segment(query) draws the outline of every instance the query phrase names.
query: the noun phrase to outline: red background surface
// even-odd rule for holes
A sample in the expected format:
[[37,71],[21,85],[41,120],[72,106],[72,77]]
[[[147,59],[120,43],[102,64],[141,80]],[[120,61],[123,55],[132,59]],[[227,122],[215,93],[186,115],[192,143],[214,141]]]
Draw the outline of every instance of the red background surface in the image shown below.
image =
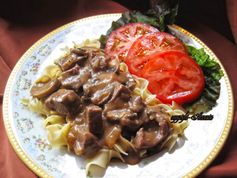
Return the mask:
[[[24,0],[20,1],[12,0],[5,2],[0,2],[0,108],[0,143],[1,147],[0,152],[0,177],[12,178],[19,177],[25,178],[37,177],[34,173],[29,170],[17,156],[10,145],[3,125],[2,110],[2,100],[4,88],[9,75],[14,66],[23,53],[36,41],[54,29],[64,24],[83,17],[105,13],[124,12],[126,8],[112,1],[100,0],[68,0],[69,1],[62,0],[54,1],[40,0],[36,1],[32,0]],[[235,44],[235,38],[237,38],[237,15],[235,11],[237,8],[237,0],[231,0],[224,1],[218,0],[210,0],[204,8],[203,1],[191,1],[183,0],[180,6],[180,12],[177,23],[198,37],[211,48],[221,61],[227,71],[232,84],[234,95],[234,100],[237,101],[237,81],[235,78],[237,75],[237,48]],[[212,163],[199,177],[237,177],[237,139],[235,138],[237,134],[237,116],[235,107],[235,115],[232,129],[227,141],[223,149],[216,159]],[[120,0],[121,3],[129,8],[137,8],[144,9],[148,7],[147,1],[141,0],[134,0],[132,3],[127,0]]]

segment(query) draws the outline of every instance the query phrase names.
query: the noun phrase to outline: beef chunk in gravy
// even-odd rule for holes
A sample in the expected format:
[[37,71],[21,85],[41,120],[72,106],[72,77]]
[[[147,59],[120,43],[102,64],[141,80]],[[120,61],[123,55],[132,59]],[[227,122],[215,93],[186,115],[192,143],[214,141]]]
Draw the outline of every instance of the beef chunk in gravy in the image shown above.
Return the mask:
[[90,59],[99,54],[100,54],[100,50],[93,48],[88,47],[86,48],[74,48],[70,50],[69,54],[61,58],[56,61],[56,64],[60,66],[63,71],[65,71],[71,68],[77,64],[84,65],[85,62],[89,57]]
[[[69,149],[79,155],[91,155],[102,148],[112,148],[116,142],[122,135],[129,139],[133,138],[132,142],[137,150],[149,149],[155,147],[167,138],[170,129],[166,120],[166,116],[160,113],[159,108],[152,108],[146,105],[141,97],[134,94],[133,91],[136,85],[136,82],[133,76],[119,67],[119,63],[106,57],[100,49],[90,48],[75,49],[71,50],[70,54],[58,61],[58,65],[62,68],[63,72],[58,79],[60,82],[60,89],[55,92],[48,97],[45,102],[47,107],[63,115],[70,115],[71,126],[67,138]],[[139,157],[138,153],[135,157]]]
[[99,144],[97,137],[90,133],[84,125],[73,125],[70,130],[67,136],[67,140],[69,147],[71,151],[75,152],[75,154],[80,155],[91,156],[95,154],[101,147]]
[[85,121],[88,126],[88,128],[89,132],[90,132],[95,135],[99,137],[103,134],[104,131],[102,118],[102,109],[100,107],[93,105],[89,105],[91,106],[87,106],[85,112],[85,117],[86,121]]
[[129,106],[132,111],[139,113],[143,111],[144,111],[145,107],[145,103],[143,102],[141,97],[139,96],[135,96],[134,98],[133,96],[129,103]]
[[59,113],[59,114],[66,115],[68,114],[73,115],[78,111],[80,103],[80,98],[73,90],[59,89],[59,90],[50,95],[46,100],[45,103],[47,107]]
[[136,131],[143,124],[146,119],[141,111],[142,111],[144,104],[141,100],[141,105],[142,109],[138,112],[134,111],[134,108],[130,107],[130,103],[137,99],[134,99],[131,95],[131,91],[123,85],[119,84],[117,87],[114,91],[113,95],[109,102],[105,104],[104,115],[105,117],[108,121],[118,123],[125,128],[131,131]]
[[89,68],[83,68],[81,69],[79,65],[75,65],[74,67],[62,73],[59,79],[61,83],[62,88],[71,89],[77,91],[86,83],[91,76],[91,74]]
[[135,137],[133,141],[136,148],[139,149],[147,149],[155,147],[167,138],[170,131],[170,129],[167,120],[166,121],[165,117],[161,117],[161,113],[158,112],[156,112],[160,110],[156,110],[149,108],[148,110],[147,108],[147,113],[148,117],[150,117],[148,121],[144,123],[142,128],[140,128]]
[[131,97],[131,92],[128,88],[121,84],[117,82],[115,82],[114,85],[114,91],[112,96],[109,102],[108,101],[108,105],[109,103],[113,103],[116,98],[120,98],[121,100],[125,102],[129,101],[129,100]]
[[110,59],[105,57],[105,56],[101,54],[102,55],[97,55],[93,57],[89,60],[90,65],[93,70],[93,71],[97,71],[101,70],[106,69],[106,68],[108,65]]
[[[83,84],[83,88],[85,95],[91,96],[91,95],[100,90],[102,90],[107,87],[111,87],[109,86],[114,85],[113,83],[117,81],[118,81],[116,75],[118,75],[114,72],[99,72],[92,76],[92,78],[88,80],[88,81],[84,86]],[[114,91],[109,92],[111,93]]]

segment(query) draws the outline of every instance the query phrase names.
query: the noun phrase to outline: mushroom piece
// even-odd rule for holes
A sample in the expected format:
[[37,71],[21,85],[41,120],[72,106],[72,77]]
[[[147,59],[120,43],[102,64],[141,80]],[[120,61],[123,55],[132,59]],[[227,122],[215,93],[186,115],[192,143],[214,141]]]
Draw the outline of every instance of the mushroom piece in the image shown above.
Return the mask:
[[48,96],[58,89],[60,86],[60,81],[57,79],[53,79],[45,83],[37,83],[31,88],[31,92],[30,90],[32,96],[40,99],[41,98],[47,97]]

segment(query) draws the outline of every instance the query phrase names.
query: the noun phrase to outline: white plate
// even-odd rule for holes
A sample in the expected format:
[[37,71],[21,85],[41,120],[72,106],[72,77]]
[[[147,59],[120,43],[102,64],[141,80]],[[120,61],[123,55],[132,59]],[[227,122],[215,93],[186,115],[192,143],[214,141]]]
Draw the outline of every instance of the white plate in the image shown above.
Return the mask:
[[[78,177],[85,177],[85,165],[83,159],[67,152],[67,150],[52,148],[47,139],[42,119],[40,116],[30,111],[21,104],[21,99],[30,97],[29,91],[32,84],[37,78],[45,67],[63,54],[62,48],[73,46],[73,42],[79,43],[86,39],[94,39],[105,33],[110,26],[112,21],[119,18],[121,14],[108,14],[104,15],[94,16],[76,21],[66,25],[52,32],[40,40],[35,44],[24,54],[15,67],[8,81],[4,96],[3,109],[4,121],[8,136],[17,154],[25,163],[31,169],[41,177]],[[222,147],[228,135],[232,123],[233,113],[233,98],[230,83],[225,71],[224,76],[221,80],[221,92],[218,104],[209,114],[213,114],[215,118],[211,121],[192,121],[189,126],[184,132],[188,140],[171,154],[164,151],[149,158],[142,160],[139,164],[132,166],[116,162],[109,165],[104,176],[109,178],[114,177],[144,178],[165,177],[169,178],[186,176],[191,177],[195,176],[201,172],[216,156]],[[199,48],[202,47],[208,52],[210,56],[219,61],[209,48],[193,35],[181,28],[176,26],[171,26],[172,31],[186,43],[193,45]]]

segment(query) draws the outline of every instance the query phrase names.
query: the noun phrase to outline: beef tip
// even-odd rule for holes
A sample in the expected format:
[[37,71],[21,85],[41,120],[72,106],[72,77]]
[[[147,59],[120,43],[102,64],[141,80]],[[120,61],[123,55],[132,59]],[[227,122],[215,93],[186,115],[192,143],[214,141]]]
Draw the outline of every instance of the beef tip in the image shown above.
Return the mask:
[[126,108],[124,109],[120,109],[108,111],[106,114],[106,118],[111,121],[119,121],[123,118],[130,118],[138,116],[136,114],[136,113],[131,112],[131,110]]
[[[126,87],[121,84],[117,82],[112,82],[114,83],[108,83],[106,86],[105,83],[97,86],[98,87],[94,94],[92,94],[91,98],[91,102],[96,105],[99,105],[104,104],[108,102],[109,103],[111,102],[118,97],[127,101],[129,101],[128,100],[130,96],[130,92]],[[94,90],[93,88],[92,91]],[[102,89],[99,89],[100,88]]]
[[118,71],[120,72],[117,72],[115,77],[117,77],[114,79],[122,84],[126,84],[127,80],[128,82],[128,77],[126,72]]
[[168,122],[164,119],[159,119],[159,123],[158,120],[151,120],[145,124],[144,125],[142,128],[140,128],[135,137],[133,141],[135,148],[140,149],[147,149],[155,147],[167,138],[169,134],[169,127]]
[[114,82],[113,75],[114,77],[114,73],[110,72],[99,72],[92,76],[92,78],[87,81],[87,84],[86,82],[84,86],[83,84],[83,90],[86,95],[91,95],[97,91],[101,90],[107,86]]
[[90,59],[89,64],[90,62],[91,68],[94,70],[92,71],[97,71],[102,70],[107,68],[108,64],[109,61],[107,60],[110,60],[103,55],[98,55],[94,56],[94,57]]
[[83,89],[84,95],[89,96],[95,92],[99,89],[102,89],[106,84],[102,81],[98,81],[94,78],[90,78],[83,86]]
[[99,54],[100,54],[100,50],[99,50],[95,48],[85,47],[87,48],[74,48],[69,52],[71,53],[61,58],[57,61],[56,60],[56,64],[60,66],[63,71],[65,71],[71,68],[77,64],[81,65],[79,66],[84,66],[86,61],[85,59],[91,58]]
[[79,55],[73,52],[75,49],[70,53],[70,54],[65,56],[61,58],[57,61],[56,62],[57,66],[58,64],[62,70],[65,71],[71,68],[78,63],[85,60],[86,58],[86,56],[82,54],[83,55]]
[[102,113],[102,109],[100,107],[93,105],[89,105],[91,106],[87,106],[85,111],[85,115],[86,123],[88,126],[88,128],[89,132],[90,132],[95,135],[99,137],[103,134],[103,128]]
[[170,116],[169,115],[164,108],[158,105],[153,106],[149,107],[148,107],[146,111],[148,116],[150,120],[157,120],[157,122],[159,122],[163,120],[168,120]]
[[107,102],[110,98],[113,92],[114,88],[114,86],[113,85],[109,85],[107,86],[102,89],[95,92],[91,97],[91,102],[96,105],[101,105]]
[[140,128],[138,132],[137,132],[135,137],[133,141],[134,145],[136,149],[146,149],[151,148],[157,145],[157,141],[156,137],[157,133],[156,132],[152,132],[144,131],[144,128]]
[[136,85],[136,82],[134,78],[131,74],[128,73],[123,71],[119,71],[117,77],[117,81],[118,81],[123,84],[129,89],[132,91],[133,91]]
[[70,150],[74,152],[78,155],[85,155],[86,157],[94,155],[101,147],[98,142],[98,139],[93,134],[89,132],[85,126],[74,124],[69,131],[67,136],[67,140],[69,147]]
[[48,108],[57,112],[63,115],[67,115],[68,114],[73,115],[78,111],[80,102],[80,98],[73,90],[59,89],[59,90],[50,95],[46,100],[45,103]]
[[134,98],[133,96],[129,103],[129,106],[131,110],[138,113],[143,111],[145,107],[145,104],[140,96],[135,96]]
[[[96,92],[97,91],[102,90],[102,89],[111,85],[118,85],[118,88],[121,84],[120,77],[114,72],[100,72],[95,74],[94,74],[91,79],[87,80],[89,81],[83,85],[83,90],[86,95],[90,95]],[[125,90],[124,88],[125,86],[121,89],[124,90]],[[129,90],[127,87],[126,90]],[[118,84],[113,84],[116,83]]]
[[[144,122],[144,118],[140,108],[136,105],[139,105],[139,99],[132,99],[131,101],[131,91],[125,86],[117,82],[115,82],[115,86],[113,94],[111,98],[108,102],[104,107],[104,115],[107,120],[111,122],[115,122],[120,124],[123,127],[131,131],[137,131]],[[136,112],[139,110],[141,113]],[[132,107],[129,105],[135,105]]]
[[86,83],[91,76],[90,70],[89,69],[84,67],[85,68],[80,69],[80,67],[81,66],[77,65],[72,68],[62,73],[59,79],[61,83],[62,88],[71,89],[77,91],[82,87],[82,85]]
[[113,99],[113,102],[106,103],[104,106],[104,114],[105,116],[107,112],[115,110],[124,109],[128,109],[128,103],[123,101],[122,99],[118,97],[118,99],[117,97],[114,101]]
[[80,72],[80,67],[77,63],[74,67],[61,73],[60,77],[63,78],[65,78],[71,76],[78,75]]
[[133,132],[138,130],[148,119],[147,114],[146,116],[145,112],[139,113],[137,113],[133,111],[130,112],[134,114],[128,115],[126,115],[130,117],[124,117],[120,120],[120,124],[125,128],[130,131],[134,131]]
[[117,73],[113,71],[107,71],[105,72],[100,72],[96,77],[98,81],[104,80],[107,83],[117,82],[124,85],[129,89],[130,89],[127,85],[127,84],[130,80],[132,81],[133,79],[130,79],[127,74],[123,72],[122,73],[118,72],[120,73]]
[[126,108],[112,110],[106,111],[105,110],[104,115],[107,121],[114,123],[118,123],[119,124],[124,128],[125,128],[130,131],[137,131],[141,126],[144,122],[144,121],[143,117],[142,117],[136,113],[132,111],[128,108],[124,107]]
[[126,86],[120,84],[115,90],[110,100],[106,105],[105,103],[104,111],[104,115],[105,117],[108,121],[118,123],[123,127],[131,131],[137,131],[141,126],[144,122],[145,117],[144,117],[142,112],[140,113],[136,112],[132,110],[129,105],[131,97],[130,96],[130,90],[125,87]]
[[103,72],[105,73],[101,73],[98,77],[98,80],[106,80],[108,82],[113,83],[111,82],[116,82],[122,84],[123,84],[124,80],[126,81],[127,80],[123,78],[118,75],[117,73],[113,72]]
[[87,60],[86,64],[88,64],[87,62],[89,62],[91,59],[98,55],[98,56],[102,54],[103,54],[100,49],[92,47],[81,47],[83,48],[79,48],[75,49],[75,53],[78,55],[82,55],[87,57],[86,58]]
[[104,106],[104,113],[106,113],[113,110],[128,109],[128,104],[130,97],[130,92],[127,88],[122,85],[118,83],[114,83],[115,88],[112,96],[110,100]]
[[117,82],[115,82],[114,85],[114,91],[112,96],[109,102],[110,103],[112,103],[117,97],[118,99],[118,97],[126,102],[128,102],[130,98],[131,94],[131,92],[128,88],[121,84]]

